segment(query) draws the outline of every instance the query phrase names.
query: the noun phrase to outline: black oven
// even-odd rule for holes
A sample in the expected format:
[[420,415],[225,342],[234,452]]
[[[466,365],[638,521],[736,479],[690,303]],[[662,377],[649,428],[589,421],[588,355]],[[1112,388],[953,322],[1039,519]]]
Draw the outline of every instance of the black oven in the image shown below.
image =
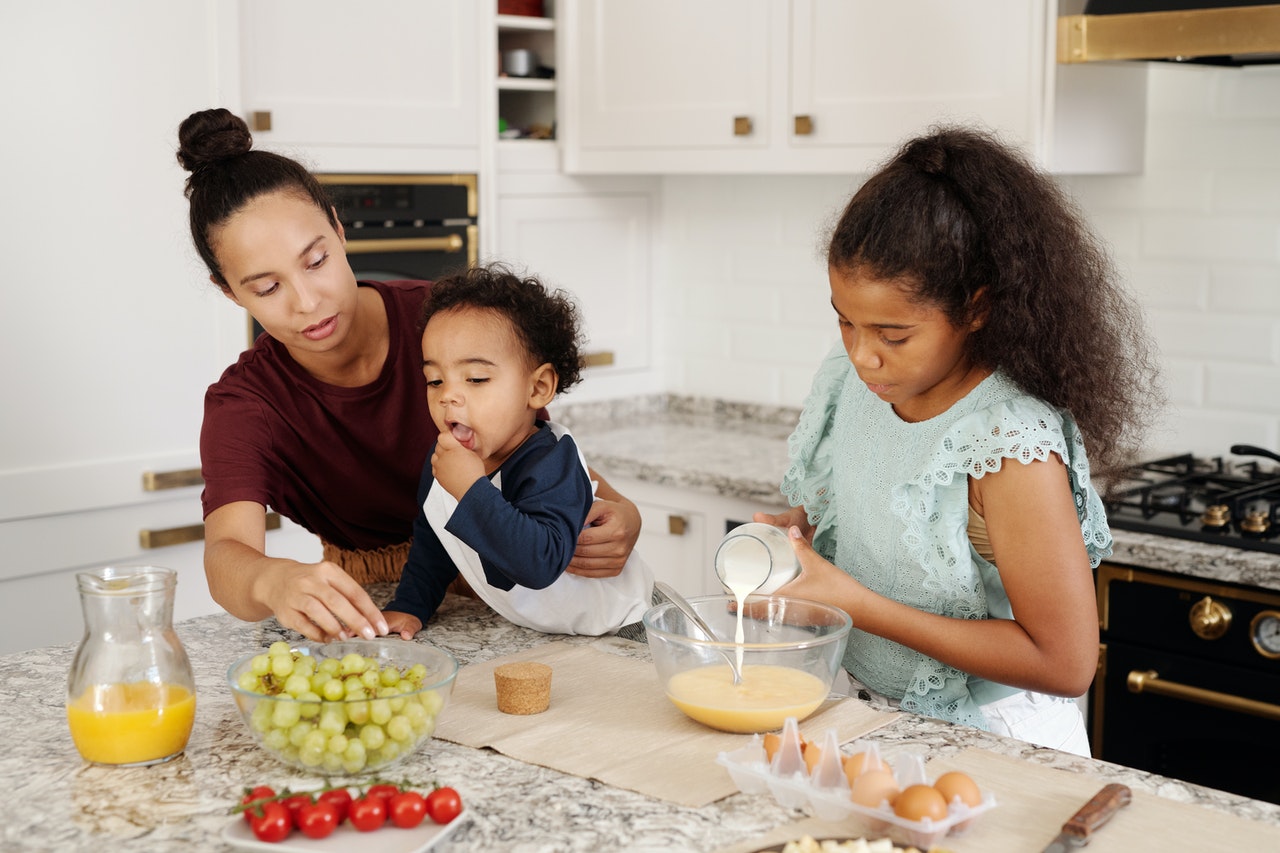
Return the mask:
[[1094,757],[1257,799],[1280,803],[1280,634],[1280,592],[1103,563],[1098,570],[1097,584],[1102,646],[1092,699],[1091,738]]
[[[477,176],[473,174],[317,174],[317,178],[328,189],[347,237],[346,253],[357,280],[436,279],[476,263],[478,252]],[[250,344],[263,330],[251,321]]]

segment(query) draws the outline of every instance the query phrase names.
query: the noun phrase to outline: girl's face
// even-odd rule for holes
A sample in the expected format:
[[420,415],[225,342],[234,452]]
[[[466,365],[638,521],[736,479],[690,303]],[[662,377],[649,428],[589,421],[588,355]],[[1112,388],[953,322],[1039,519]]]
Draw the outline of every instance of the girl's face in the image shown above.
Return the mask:
[[892,406],[900,418],[912,423],[938,416],[975,387],[990,372],[973,364],[963,350],[967,336],[982,325],[980,320],[957,328],[938,307],[913,301],[911,292],[900,281],[875,279],[861,273],[831,269],[829,273],[832,305],[837,314],[843,343],[857,374],[872,392]]
[[341,226],[335,231],[326,214],[313,203],[290,193],[274,192],[253,199],[211,234],[211,242],[227,282],[226,294],[249,312],[265,331],[297,355],[333,351],[347,339],[355,316],[357,285],[344,251],[345,241]]
[[422,337],[423,371],[428,387],[428,403],[434,422],[441,433],[450,432],[462,446],[478,454],[491,474],[534,430],[534,414],[555,395],[555,373],[549,364],[535,365],[507,317],[489,309],[461,307],[434,314],[427,323]]

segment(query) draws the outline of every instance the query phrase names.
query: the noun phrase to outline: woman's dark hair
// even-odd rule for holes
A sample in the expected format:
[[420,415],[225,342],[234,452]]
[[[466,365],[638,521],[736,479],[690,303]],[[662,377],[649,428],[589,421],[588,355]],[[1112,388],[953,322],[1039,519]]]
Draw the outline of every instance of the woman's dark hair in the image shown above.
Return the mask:
[[190,228],[194,246],[217,283],[225,290],[228,286],[211,245],[209,233],[252,200],[267,193],[283,191],[312,202],[325,213],[335,230],[339,227],[330,198],[322,186],[308,170],[296,161],[270,152],[252,149],[252,137],[245,122],[226,109],[216,108],[193,113],[180,124],[177,160],[190,174],[186,180],[185,194],[190,203]]
[[981,317],[984,324],[966,338],[969,355],[977,364],[1004,372],[1028,393],[1070,412],[1081,428],[1092,464],[1103,479],[1127,462],[1162,399],[1157,387],[1154,347],[1146,333],[1140,309],[1119,284],[1106,250],[1087,228],[1081,213],[1052,179],[991,135],[965,128],[933,128],[930,134],[909,141],[850,200],[833,232],[828,247],[828,264],[834,271],[897,281],[923,303],[937,305],[957,327]]
[[492,264],[473,267],[435,281],[424,304],[420,325],[423,330],[434,314],[467,308],[485,309],[499,313],[509,321],[535,364],[550,363],[557,374],[557,393],[563,393],[580,380],[582,334],[579,327],[579,312],[567,291],[549,289],[533,276],[520,277],[504,265]]

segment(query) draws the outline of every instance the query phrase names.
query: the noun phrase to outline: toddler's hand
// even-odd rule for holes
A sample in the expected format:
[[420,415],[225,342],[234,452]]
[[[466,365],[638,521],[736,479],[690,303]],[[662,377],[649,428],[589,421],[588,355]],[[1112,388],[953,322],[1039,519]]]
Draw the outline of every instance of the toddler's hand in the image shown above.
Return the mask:
[[440,433],[436,447],[431,458],[433,476],[453,497],[460,500],[469,488],[479,479],[485,476],[484,463],[475,452],[464,447],[448,431]]
[[418,618],[410,614],[393,611],[382,611],[388,627],[387,635],[399,633],[402,639],[411,641],[418,631],[422,629],[422,623]]

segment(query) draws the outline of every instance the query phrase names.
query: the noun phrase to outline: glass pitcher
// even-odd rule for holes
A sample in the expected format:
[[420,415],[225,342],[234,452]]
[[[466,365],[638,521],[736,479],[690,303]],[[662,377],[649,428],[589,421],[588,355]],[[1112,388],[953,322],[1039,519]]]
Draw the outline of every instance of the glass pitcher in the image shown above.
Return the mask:
[[195,689],[191,665],[171,623],[177,574],[171,569],[146,566],[101,568],[76,574],[86,631],[76,652],[69,675],[66,709],[71,736],[82,757],[93,764],[127,766],[156,764],[174,758],[184,750],[194,723]]
[[725,535],[717,549],[714,561],[716,574],[725,590],[735,595],[770,594],[799,575],[800,565],[787,534],[782,528],[758,522],[749,522],[736,527]]

